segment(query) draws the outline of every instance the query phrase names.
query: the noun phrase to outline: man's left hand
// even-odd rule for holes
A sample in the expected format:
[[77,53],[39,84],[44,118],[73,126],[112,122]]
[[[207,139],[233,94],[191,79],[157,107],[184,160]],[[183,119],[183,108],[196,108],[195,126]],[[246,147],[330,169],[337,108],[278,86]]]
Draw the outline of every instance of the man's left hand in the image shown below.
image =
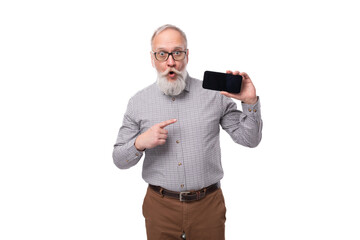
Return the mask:
[[257,101],[256,89],[247,73],[237,71],[233,72],[227,69],[226,73],[229,74],[237,75],[241,75],[243,79],[240,93],[236,94],[232,93],[229,93],[225,91],[221,91],[221,94],[228,97],[234,98],[243,102],[247,104],[255,104]]

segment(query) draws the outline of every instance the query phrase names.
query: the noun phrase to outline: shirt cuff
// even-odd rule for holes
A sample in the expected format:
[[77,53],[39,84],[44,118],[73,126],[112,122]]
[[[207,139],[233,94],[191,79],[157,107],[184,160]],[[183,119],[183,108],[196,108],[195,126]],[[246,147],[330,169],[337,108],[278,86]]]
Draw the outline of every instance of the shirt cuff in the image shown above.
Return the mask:
[[138,151],[136,148],[134,142],[135,144],[136,137],[135,139],[129,142],[129,145],[127,149],[128,151],[129,160],[128,158],[127,162],[135,160],[141,158],[143,154],[143,151]]
[[243,113],[249,116],[259,117],[261,113],[260,110],[261,106],[260,103],[260,99],[261,98],[257,97],[258,98],[256,103],[254,104],[247,104],[242,102],[242,105]]

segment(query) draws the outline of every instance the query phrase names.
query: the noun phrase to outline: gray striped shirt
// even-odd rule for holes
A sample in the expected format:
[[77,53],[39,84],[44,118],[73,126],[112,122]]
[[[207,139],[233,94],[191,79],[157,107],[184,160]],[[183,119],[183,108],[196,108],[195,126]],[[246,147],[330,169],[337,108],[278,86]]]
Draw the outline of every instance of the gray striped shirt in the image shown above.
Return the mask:
[[138,163],[143,154],[135,148],[134,143],[137,136],[156,124],[171,119],[177,119],[177,122],[166,127],[168,131],[168,137],[166,143],[151,149],[145,150],[145,158],[143,164],[142,178],[148,183],[176,191],[197,190],[220,181],[223,177],[223,171],[221,163],[221,157],[219,136],[220,126],[228,133],[235,142],[248,147],[256,147],[261,140],[262,132],[262,124],[259,99],[255,105],[242,104],[243,113],[238,110],[235,102],[230,98],[224,96],[216,91],[202,89],[202,81],[192,78],[188,74],[186,87],[184,91],[176,97],[168,96],[161,92],[155,83],[135,94],[129,101],[113,152],[113,158],[115,165],[121,169],[127,169]]

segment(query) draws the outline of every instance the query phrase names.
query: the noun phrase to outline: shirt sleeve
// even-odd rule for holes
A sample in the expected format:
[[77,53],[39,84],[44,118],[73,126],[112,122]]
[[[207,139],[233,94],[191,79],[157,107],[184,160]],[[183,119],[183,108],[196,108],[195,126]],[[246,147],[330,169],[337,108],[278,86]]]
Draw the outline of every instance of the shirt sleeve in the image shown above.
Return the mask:
[[136,139],[140,132],[139,123],[134,119],[133,114],[133,108],[131,99],[130,99],[126,112],[124,116],[123,123],[119,131],[116,142],[114,146],[113,153],[113,159],[114,163],[118,168],[123,169],[127,169],[137,164],[141,158],[143,154],[143,152],[137,150],[134,144]]
[[237,109],[236,103],[230,98],[222,96],[223,111],[223,115],[220,121],[220,124],[224,130],[228,133],[235,142],[244,146],[251,147],[251,148],[255,147],[260,143],[262,136],[262,121],[261,116],[260,101],[259,96],[257,102],[253,105],[242,103],[243,112]]

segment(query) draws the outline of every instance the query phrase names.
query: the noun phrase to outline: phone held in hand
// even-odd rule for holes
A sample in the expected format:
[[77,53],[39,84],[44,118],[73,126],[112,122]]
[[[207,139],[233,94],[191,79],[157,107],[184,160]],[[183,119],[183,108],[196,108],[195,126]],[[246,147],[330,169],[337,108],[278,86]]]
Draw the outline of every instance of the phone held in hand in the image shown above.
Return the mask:
[[225,91],[231,93],[240,93],[242,81],[242,76],[240,75],[235,75],[224,73],[208,71],[204,72],[203,84],[203,88],[213,90],[221,91]]

